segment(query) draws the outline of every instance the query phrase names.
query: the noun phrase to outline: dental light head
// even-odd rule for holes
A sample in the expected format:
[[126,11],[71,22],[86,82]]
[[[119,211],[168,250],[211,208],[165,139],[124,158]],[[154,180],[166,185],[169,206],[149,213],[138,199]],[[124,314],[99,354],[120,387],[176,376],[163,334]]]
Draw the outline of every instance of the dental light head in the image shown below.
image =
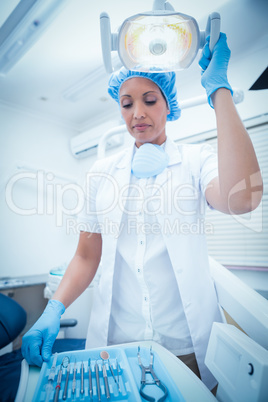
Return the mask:
[[197,21],[192,17],[181,13],[175,12],[172,6],[164,0],[155,0],[152,11],[135,15],[126,19],[122,24],[117,33],[111,33],[110,22],[109,17],[107,13],[101,13],[100,20],[103,60],[107,72],[111,73],[114,69],[112,64],[111,51],[117,51],[121,62],[128,70],[146,72],[163,72],[174,71],[188,68],[196,57],[198,50],[204,46],[206,36],[210,34],[210,49],[211,51],[219,38],[220,30],[220,15],[217,13],[212,13],[208,18],[207,26],[205,31],[200,31]]

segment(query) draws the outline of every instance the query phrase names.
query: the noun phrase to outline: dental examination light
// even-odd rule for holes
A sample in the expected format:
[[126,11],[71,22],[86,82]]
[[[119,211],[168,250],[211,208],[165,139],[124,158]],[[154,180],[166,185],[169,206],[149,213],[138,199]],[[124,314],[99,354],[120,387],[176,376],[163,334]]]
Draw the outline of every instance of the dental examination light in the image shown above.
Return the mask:
[[220,15],[215,12],[209,15],[205,31],[200,31],[197,21],[192,17],[175,11],[171,4],[163,0],[154,0],[153,9],[152,11],[141,13],[128,18],[122,23],[117,33],[111,33],[110,22],[108,14],[104,12],[100,15],[100,21],[102,50],[104,63],[107,73],[111,73],[114,69],[111,56],[111,51],[117,51],[122,64],[128,69],[136,71],[151,72],[161,72],[181,70],[189,67],[195,58],[199,49],[204,47],[206,36],[210,34],[210,50],[212,51],[220,35]]

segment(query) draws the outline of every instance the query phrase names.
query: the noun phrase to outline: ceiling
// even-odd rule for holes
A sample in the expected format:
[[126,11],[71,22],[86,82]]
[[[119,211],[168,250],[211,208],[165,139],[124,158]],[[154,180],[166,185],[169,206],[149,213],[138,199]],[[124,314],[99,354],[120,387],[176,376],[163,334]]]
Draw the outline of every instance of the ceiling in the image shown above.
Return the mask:
[[[100,12],[106,11],[110,15],[112,31],[115,31],[125,18],[143,11],[152,9],[153,0],[137,0],[133,1],[121,0],[68,0],[64,8],[38,41],[4,77],[0,77],[0,102],[6,105],[40,115],[67,125],[79,131],[84,130],[118,113],[117,105],[107,95],[107,86],[108,76],[104,71],[102,60],[99,21]],[[204,31],[208,14],[214,11],[220,12],[222,20],[222,31],[226,32],[232,53],[230,68],[230,75],[235,86],[245,90],[249,88],[267,66],[268,30],[267,26],[268,6],[267,0],[195,0],[190,1],[170,0],[175,10],[193,16],[198,21],[200,29]],[[190,68],[177,74],[177,85],[183,99],[202,94],[203,89],[200,84],[200,73],[197,59]],[[18,0],[2,0],[0,4],[0,26],[18,3]],[[78,100],[68,100],[65,95],[76,85],[82,86],[91,82]]]

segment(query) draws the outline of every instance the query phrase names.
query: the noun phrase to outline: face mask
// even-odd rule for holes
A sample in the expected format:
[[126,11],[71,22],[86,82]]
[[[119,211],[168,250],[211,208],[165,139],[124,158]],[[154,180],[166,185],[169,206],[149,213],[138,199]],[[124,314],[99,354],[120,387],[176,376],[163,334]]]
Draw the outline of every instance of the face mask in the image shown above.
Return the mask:
[[169,158],[161,146],[154,144],[149,143],[145,143],[137,149],[132,162],[132,173],[138,178],[146,178],[158,175],[168,166]]

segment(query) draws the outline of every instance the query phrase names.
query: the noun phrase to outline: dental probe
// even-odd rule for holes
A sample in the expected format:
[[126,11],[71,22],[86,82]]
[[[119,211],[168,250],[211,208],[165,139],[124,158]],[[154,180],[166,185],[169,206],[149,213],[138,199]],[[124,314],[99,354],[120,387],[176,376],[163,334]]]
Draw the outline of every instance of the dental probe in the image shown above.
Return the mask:
[[68,384],[70,369],[70,364],[69,362],[67,368],[66,379],[65,384],[64,391],[62,399],[65,400],[66,400],[67,396],[67,392]]
[[112,366],[110,362],[109,357],[110,357],[108,352],[106,351],[101,351],[100,355],[103,361],[108,361],[108,365],[114,380],[118,387],[118,391],[121,392],[119,384],[119,380],[117,383],[117,381],[114,374]]
[[96,377],[97,389],[98,399],[100,402],[101,398],[100,383],[99,374],[99,370],[98,365],[96,360],[95,367]]
[[69,357],[67,356],[65,356],[62,360],[58,374],[57,380],[57,384],[55,389],[54,402],[58,402],[59,394],[59,392],[61,388],[62,372],[62,368],[64,367],[65,369],[68,365],[70,361]]
[[91,399],[92,397],[93,392],[92,385],[92,375],[91,371],[90,358],[88,360],[88,365],[89,381],[89,393]]
[[103,364],[103,376],[105,384],[105,388],[106,394],[107,399],[111,399],[110,398],[109,386],[108,381],[106,367],[104,361]]
[[80,393],[83,394],[84,392],[84,365],[82,360],[81,367],[81,384]]
[[76,359],[75,359],[73,371],[73,375],[72,388],[72,392],[74,395],[76,388]]
[[116,357],[116,361],[117,375],[117,379],[118,391],[121,392],[120,387],[119,383],[120,384],[119,370],[119,366],[117,358]]
[[61,387],[60,384],[61,386],[62,372],[62,365],[61,363],[60,368],[58,374],[57,380],[57,384],[55,389],[54,402],[57,402],[58,400],[59,392]]

